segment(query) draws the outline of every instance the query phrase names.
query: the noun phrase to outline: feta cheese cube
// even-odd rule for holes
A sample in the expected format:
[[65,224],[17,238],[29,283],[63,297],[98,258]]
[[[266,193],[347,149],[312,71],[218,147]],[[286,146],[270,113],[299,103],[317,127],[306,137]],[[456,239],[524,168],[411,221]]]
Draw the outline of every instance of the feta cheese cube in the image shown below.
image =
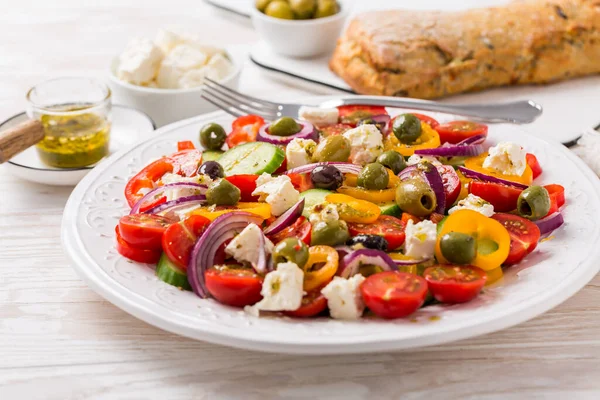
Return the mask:
[[149,84],[156,76],[162,60],[164,56],[163,52],[149,40],[142,38],[133,38],[127,45],[125,49],[119,57],[119,64],[117,68],[116,74],[119,79],[137,85]]
[[494,214],[494,209],[493,205],[481,198],[470,193],[467,197],[457,203],[457,205],[449,209],[447,213],[451,214],[459,210],[466,209],[472,210],[478,212],[487,217],[492,217]]
[[350,161],[356,164],[365,165],[376,160],[376,159],[383,151],[383,137],[381,133],[375,125],[362,125],[344,132],[343,136],[349,140],[351,144],[351,150]]
[[497,145],[492,147],[488,150],[488,154],[483,163],[483,167],[505,175],[515,175],[519,176],[523,174],[527,166],[526,159],[526,151],[520,146],[511,142],[502,142]]
[[407,166],[415,165],[425,161],[429,162],[433,165],[442,165],[442,164],[436,157],[432,156],[422,156],[415,154],[411,155],[406,162]]
[[435,248],[437,235],[437,225],[429,220],[422,221],[416,224],[410,219],[405,230],[406,237],[405,242],[405,255],[417,259],[423,259],[433,257]]
[[198,87],[204,85],[204,80],[206,76],[205,66],[201,68],[196,70],[192,70],[185,72],[178,82],[178,86],[185,89]]
[[191,70],[199,69],[207,63],[207,56],[195,48],[185,44],[181,44],[174,47],[165,57],[160,67],[157,78],[158,85],[162,88],[180,88],[180,80],[184,77],[185,73]]
[[[190,177],[184,177],[180,175],[171,173],[166,173],[161,177],[161,181],[163,185],[171,184],[176,183],[200,183],[200,176]],[[198,190],[190,188],[183,188],[181,189],[177,189],[171,190],[167,192],[167,201],[169,201],[184,197],[190,196],[198,194]]]
[[312,159],[312,156],[316,147],[316,144],[313,140],[309,139],[294,138],[286,147],[286,152],[287,168],[290,169],[305,165],[310,164]]
[[196,37],[189,33],[184,32],[181,28],[173,27],[169,27],[167,28],[163,28],[159,30],[155,38],[154,43],[166,54],[170,52],[174,48],[179,45],[194,41],[200,39]]
[[259,311],[293,311],[298,309],[301,305],[304,293],[303,288],[303,284],[304,272],[294,263],[288,262],[278,264],[276,270],[268,273],[265,277],[262,287],[261,292],[263,299],[259,302],[252,306],[246,306],[245,311],[258,317]]
[[359,274],[357,274],[348,279],[336,276],[321,292],[327,300],[331,316],[336,319],[343,319],[348,320],[357,319],[361,317],[364,311],[365,306],[360,291],[360,286],[366,278]]
[[257,179],[257,188],[253,191],[252,195],[259,196],[259,200],[268,203],[271,207],[271,213],[275,216],[281,215],[299,201],[300,194],[294,187],[289,177],[284,175],[274,178],[267,175],[268,179],[264,174]]
[[272,253],[274,245],[269,239],[265,237],[261,229],[255,224],[249,224],[225,247],[225,252],[230,255],[239,262],[246,262],[251,264],[255,268],[257,267],[259,259],[259,255],[262,250],[260,246],[261,237],[264,237],[265,246],[264,249],[268,254]]
[[337,108],[325,108],[302,106],[299,110],[298,115],[300,119],[307,121],[315,125],[319,126],[330,125],[338,123],[339,113]]
[[205,67],[205,72],[209,78],[219,81],[228,77],[231,73],[233,69],[233,66],[231,62],[225,55],[218,53],[211,57]]
[[319,212],[315,212],[311,213],[309,217],[309,221],[313,224],[320,222],[324,222],[326,223],[339,220],[339,214],[337,208],[335,204],[326,204],[323,209]]

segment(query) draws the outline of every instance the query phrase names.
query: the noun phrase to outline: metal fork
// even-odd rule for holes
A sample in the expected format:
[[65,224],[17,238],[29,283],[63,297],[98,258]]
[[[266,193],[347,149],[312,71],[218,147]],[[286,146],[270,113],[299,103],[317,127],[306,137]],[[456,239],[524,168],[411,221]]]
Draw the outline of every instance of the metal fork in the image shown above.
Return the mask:
[[[542,114],[542,106],[530,100],[502,103],[456,105],[424,100],[378,96],[345,96],[336,99],[323,102],[314,106],[326,108],[352,104],[375,105],[423,110],[448,113],[477,118],[478,120],[490,122],[531,123]],[[206,100],[221,109],[234,116],[238,117],[249,114],[256,114],[270,121],[286,116],[297,118],[299,110],[302,104],[282,103],[277,103],[257,98],[238,92],[220,84],[210,78],[205,78],[205,86],[201,96]]]

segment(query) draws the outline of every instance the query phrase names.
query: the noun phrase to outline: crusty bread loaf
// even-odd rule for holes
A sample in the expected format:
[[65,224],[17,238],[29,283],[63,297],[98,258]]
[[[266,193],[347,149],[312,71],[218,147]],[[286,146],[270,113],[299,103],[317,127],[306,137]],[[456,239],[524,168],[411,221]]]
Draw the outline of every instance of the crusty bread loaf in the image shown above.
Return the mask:
[[352,21],[338,44],[330,63],[330,68],[341,77],[358,93],[423,98],[435,98],[457,93],[504,85],[551,82],[600,72],[600,0],[527,0],[514,2],[502,7],[470,10],[458,12],[388,11],[369,12],[358,16]]

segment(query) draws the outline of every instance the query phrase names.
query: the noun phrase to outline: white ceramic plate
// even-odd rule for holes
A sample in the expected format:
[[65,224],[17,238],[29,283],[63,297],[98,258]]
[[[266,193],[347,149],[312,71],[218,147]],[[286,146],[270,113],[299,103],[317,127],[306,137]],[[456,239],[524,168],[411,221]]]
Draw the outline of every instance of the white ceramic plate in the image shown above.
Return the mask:
[[[600,270],[600,213],[600,182],[584,163],[565,148],[528,135],[515,126],[495,125],[490,127],[490,142],[508,140],[522,144],[527,151],[535,153],[544,169],[543,183],[560,183],[566,187],[567,205],[564,211],[565,225],[521,264],[508,270],[503,280],[487,288],[476,300],[464,305],[427,307],[417,312],[413,318],[390,321],[371,319],[347,322],[328,319],[296,320],[284,317],[252,317],[239,310],[196,297],[192,292],[184,292],[157,280],[151,266],[131,262],[118,255],[114,248],[114,228],[119,218],[128,211],[122,194],[127,179],[156,157],[175,151],[177,140],[197,140],[199,128],[206,122],[216,122],[228,126],[233,119],[222,112],[216,112],[167,126],[157,131],[153,137],[113,156],[93,170],[75,189],[66,206],[62,227],[63,246],[77,272],[93,289],[120,308],[153,325],[184,336],[235,347],[275,352],[313,354],[374,352],[404,349],[449,342],[503,329],[535,317],[564,301],[585,285]],[[451,116],[431,114],[442,120],[449,120]]]
[[[22,179],[38,183],[55,186],[75,186],[96,165],[80,168],[74,168],[64,169],[51,167],[43,163],[39,157],[35,147],[30,147],[7,162],[7,168],[14,175]],[[112,121],[110,145],[110,153],[112,154],[135,143],[143,136],[147,135],[156,128],[152,119],[142,112],[126,106],[112,105]],[[24,122],[28,119],[25,113],[21,113],[10,118],[0,124],[0,131],[10,128]]]

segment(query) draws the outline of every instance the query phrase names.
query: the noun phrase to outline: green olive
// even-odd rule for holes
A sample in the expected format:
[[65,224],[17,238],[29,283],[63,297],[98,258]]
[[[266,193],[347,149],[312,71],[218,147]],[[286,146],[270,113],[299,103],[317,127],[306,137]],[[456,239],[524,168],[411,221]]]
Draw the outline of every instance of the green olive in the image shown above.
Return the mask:
[[294,237],[290,237],[283,240],[278,243],[273,250],[272,257],[275,264],[276,265],[280,263],[291,262],[295,263],[298,267],[303,268],[307,261],[308,261],[309,255],[308,247],[300,240]]
[[206,198],[207,204],[212,205],[235,205],[239,202],[241,195],[240,189],[235,186],[225,179],[218,179],[209,185],[206,191]]
[[357,182],[358,186],[371,190],[382,190],[387,188],[389,181],[389,175],[387,170],[381,163],[375,162],[366,165],[360,173],[357,178]]
[[407,165],[403,156],[399,153],[395,151],[391,150],[392,151],[387,151],[383,153],[377,158],[377,162],[388,168],[392,170],[395,175],[399,174]]
[[316,0],[289,0],[289,3],[293,11],[298,19],[311,19],[313,16],[316,9],[317,4]]
[[542,218],[547,215],[550,209],[550,199],[548,191],[543,186],[531,186],[524,190],[519,196],[517,203],[517,212],[523,217],[532,220],[537,220]]
[[267,7],[271,2],[273,0],[256,0],[255,5],[258,10],[264,13]]
[[416,216],[421,217],[429,215],[435,210],[437,203],[435,194],[429,185],[421,178],[414,178],[400,182],[396,190],[396,203],[401,209],[401,210]]
[[290,117],[282,117],[277,120],[271,123],[269,127],[269,134],[277,136],[289,136],[298,133],[302,128],[302,126],[296,122],[297,121]]
[[351,152],[351,144],[349,140],[343,136],[340,135],[336,136],[330,136],[322,139],[316,148],[312,159],[316,162],[347,162]]
[[410,144],[417,140],[421,136],[422,130],[420,121],[417,117],[412,114],[402,114],[395,118],[393,122],[392,129],[394,134],[401,143],[406,144]]
[[294,18],[294,14],[290,6],[286,1],[282,0],[274,0],[269,3],[264,12],[267,15],[275,18],[293,20]]
[[313,225],[311,237],[311,245],[322,245],[335,246],[345,244],[350,238],[349,232],[346,224],[342,221],[331,221],[327,222],[323,221],[319,221]]
[[477,254],[477,242],[473,236],[459,232],[450,232],[440,237],[440,249],[442,254],[450,263],[457,264],[470,264],[475,258]]
[[202,146],[206,149],[211,150],[220,150],[225,142],[227,135],[223,127],[216,123],[210,123],[203,126],[200,131],[200,142]]
[[339,5],[336,0],[318,0],[317,8],[315,14],[314,18],[322,18],[332,16],[336,14],[340,11]]

